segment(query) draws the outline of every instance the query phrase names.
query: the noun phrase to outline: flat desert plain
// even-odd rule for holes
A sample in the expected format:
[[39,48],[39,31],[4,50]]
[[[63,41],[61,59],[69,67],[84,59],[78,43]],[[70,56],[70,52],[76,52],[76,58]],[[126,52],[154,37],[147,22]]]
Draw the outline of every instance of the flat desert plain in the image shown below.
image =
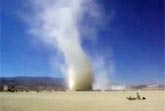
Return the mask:
[[17,93],[1,92],[0,95],[0,111],[165,111],[165,91],[139,91],[139,95],[146,97],[146,100],[138,100],[130,101],[125,98],[129,96],[136,97],[136,91],[108,91],[98,92],[94,91],[88,92],[77,92],[68,91],[64,92],[42,92],[38,93],[34,92],[15,92]]

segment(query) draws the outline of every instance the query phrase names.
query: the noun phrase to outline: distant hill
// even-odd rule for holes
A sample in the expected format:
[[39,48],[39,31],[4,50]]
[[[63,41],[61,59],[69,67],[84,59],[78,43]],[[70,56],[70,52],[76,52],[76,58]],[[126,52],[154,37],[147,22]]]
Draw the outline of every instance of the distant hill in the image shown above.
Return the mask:
[[64,79],[62,78],[45,77],[0,77],[0,85],[2,90],[3,88],[1,87],[5,86],[9,87],[7,88],[9,89],[13,88],[19,90],[26,90],[24,89],[33,90],[62,90],[66,89],[66,84]]
[[[38,92],[46,90],[49,91],[55,90],[53,91],[65,91],[67,88],[67,86],[64,78],[45,77],[44,77],[0,77],[0,91],[8,91],[12,92],[21,91],[36,91]],[[110,84],[108,89],[106,90],[163,90],[165,89],[165,85],[142,85],[126,86],[111,84]]]

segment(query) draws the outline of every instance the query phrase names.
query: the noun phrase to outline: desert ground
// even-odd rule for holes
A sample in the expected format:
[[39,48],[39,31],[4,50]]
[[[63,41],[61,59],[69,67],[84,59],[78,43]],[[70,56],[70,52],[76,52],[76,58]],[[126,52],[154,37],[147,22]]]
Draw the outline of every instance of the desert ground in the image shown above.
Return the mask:
[[138,91],[104,91],[98,92],[94,91],[88,92],[81,92],[67,91],[65,92],[42,92],[38,93],[34,92],[15,92],[17,93],[1,92],[0,95],[0,111],[165,111],[165,91],[139,91],[140,95],[146,97],[146,100],[138,100],[130,101],[125,98],[129,96],[136,97],[136,92]]

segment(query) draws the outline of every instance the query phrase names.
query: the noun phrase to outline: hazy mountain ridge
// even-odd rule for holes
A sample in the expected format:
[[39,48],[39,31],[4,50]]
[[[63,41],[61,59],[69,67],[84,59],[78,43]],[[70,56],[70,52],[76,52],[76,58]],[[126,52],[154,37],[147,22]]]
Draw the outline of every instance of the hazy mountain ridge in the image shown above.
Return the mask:
[[13,88],[20,89],[36,90],[45,90],[49,89],[50,90],[54,90],[65,89],[66,87],[65,81],[64,78],[60,78],[48,77],[0,77],[0,85],[1,87],[5,85],[9,87],[7,88],[15,87]]
[[[61,90],[63,91],[67,89],[67,87],[66,82],[64,78],[44,77],[29,77],[21,76],[19,77],[0,77],[0,91],[41,91],[45,90],[49,91],[54,90]],[[146,84],[138,85],[134,85],[130,86],[122,85],[109,84],[109,88],[104,90],[140,90],[161,90],[165,89],[165,85],[144,85]],[[100,90],[99,88],[98,90]]]

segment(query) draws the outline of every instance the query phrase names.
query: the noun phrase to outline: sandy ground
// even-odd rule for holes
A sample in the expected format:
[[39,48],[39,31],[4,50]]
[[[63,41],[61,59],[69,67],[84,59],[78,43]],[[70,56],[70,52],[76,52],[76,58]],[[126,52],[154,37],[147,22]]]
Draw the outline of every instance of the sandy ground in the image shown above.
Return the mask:
[[111,92],[50,92],[52,93],[47,92],[43,92],[39,93],[33,92],[25,93],[27,92],[7,93],[0,93],[0,111],[165,111],[165,91],[141,91],[139,92],[141,96],[144,96],[148,99],[144,100],[140,100],[130,101],[125,98],[128,96],[135,96],[136,98],[136,92],[134,91],[124,91],[126,92],[120,91],[113,91]]

